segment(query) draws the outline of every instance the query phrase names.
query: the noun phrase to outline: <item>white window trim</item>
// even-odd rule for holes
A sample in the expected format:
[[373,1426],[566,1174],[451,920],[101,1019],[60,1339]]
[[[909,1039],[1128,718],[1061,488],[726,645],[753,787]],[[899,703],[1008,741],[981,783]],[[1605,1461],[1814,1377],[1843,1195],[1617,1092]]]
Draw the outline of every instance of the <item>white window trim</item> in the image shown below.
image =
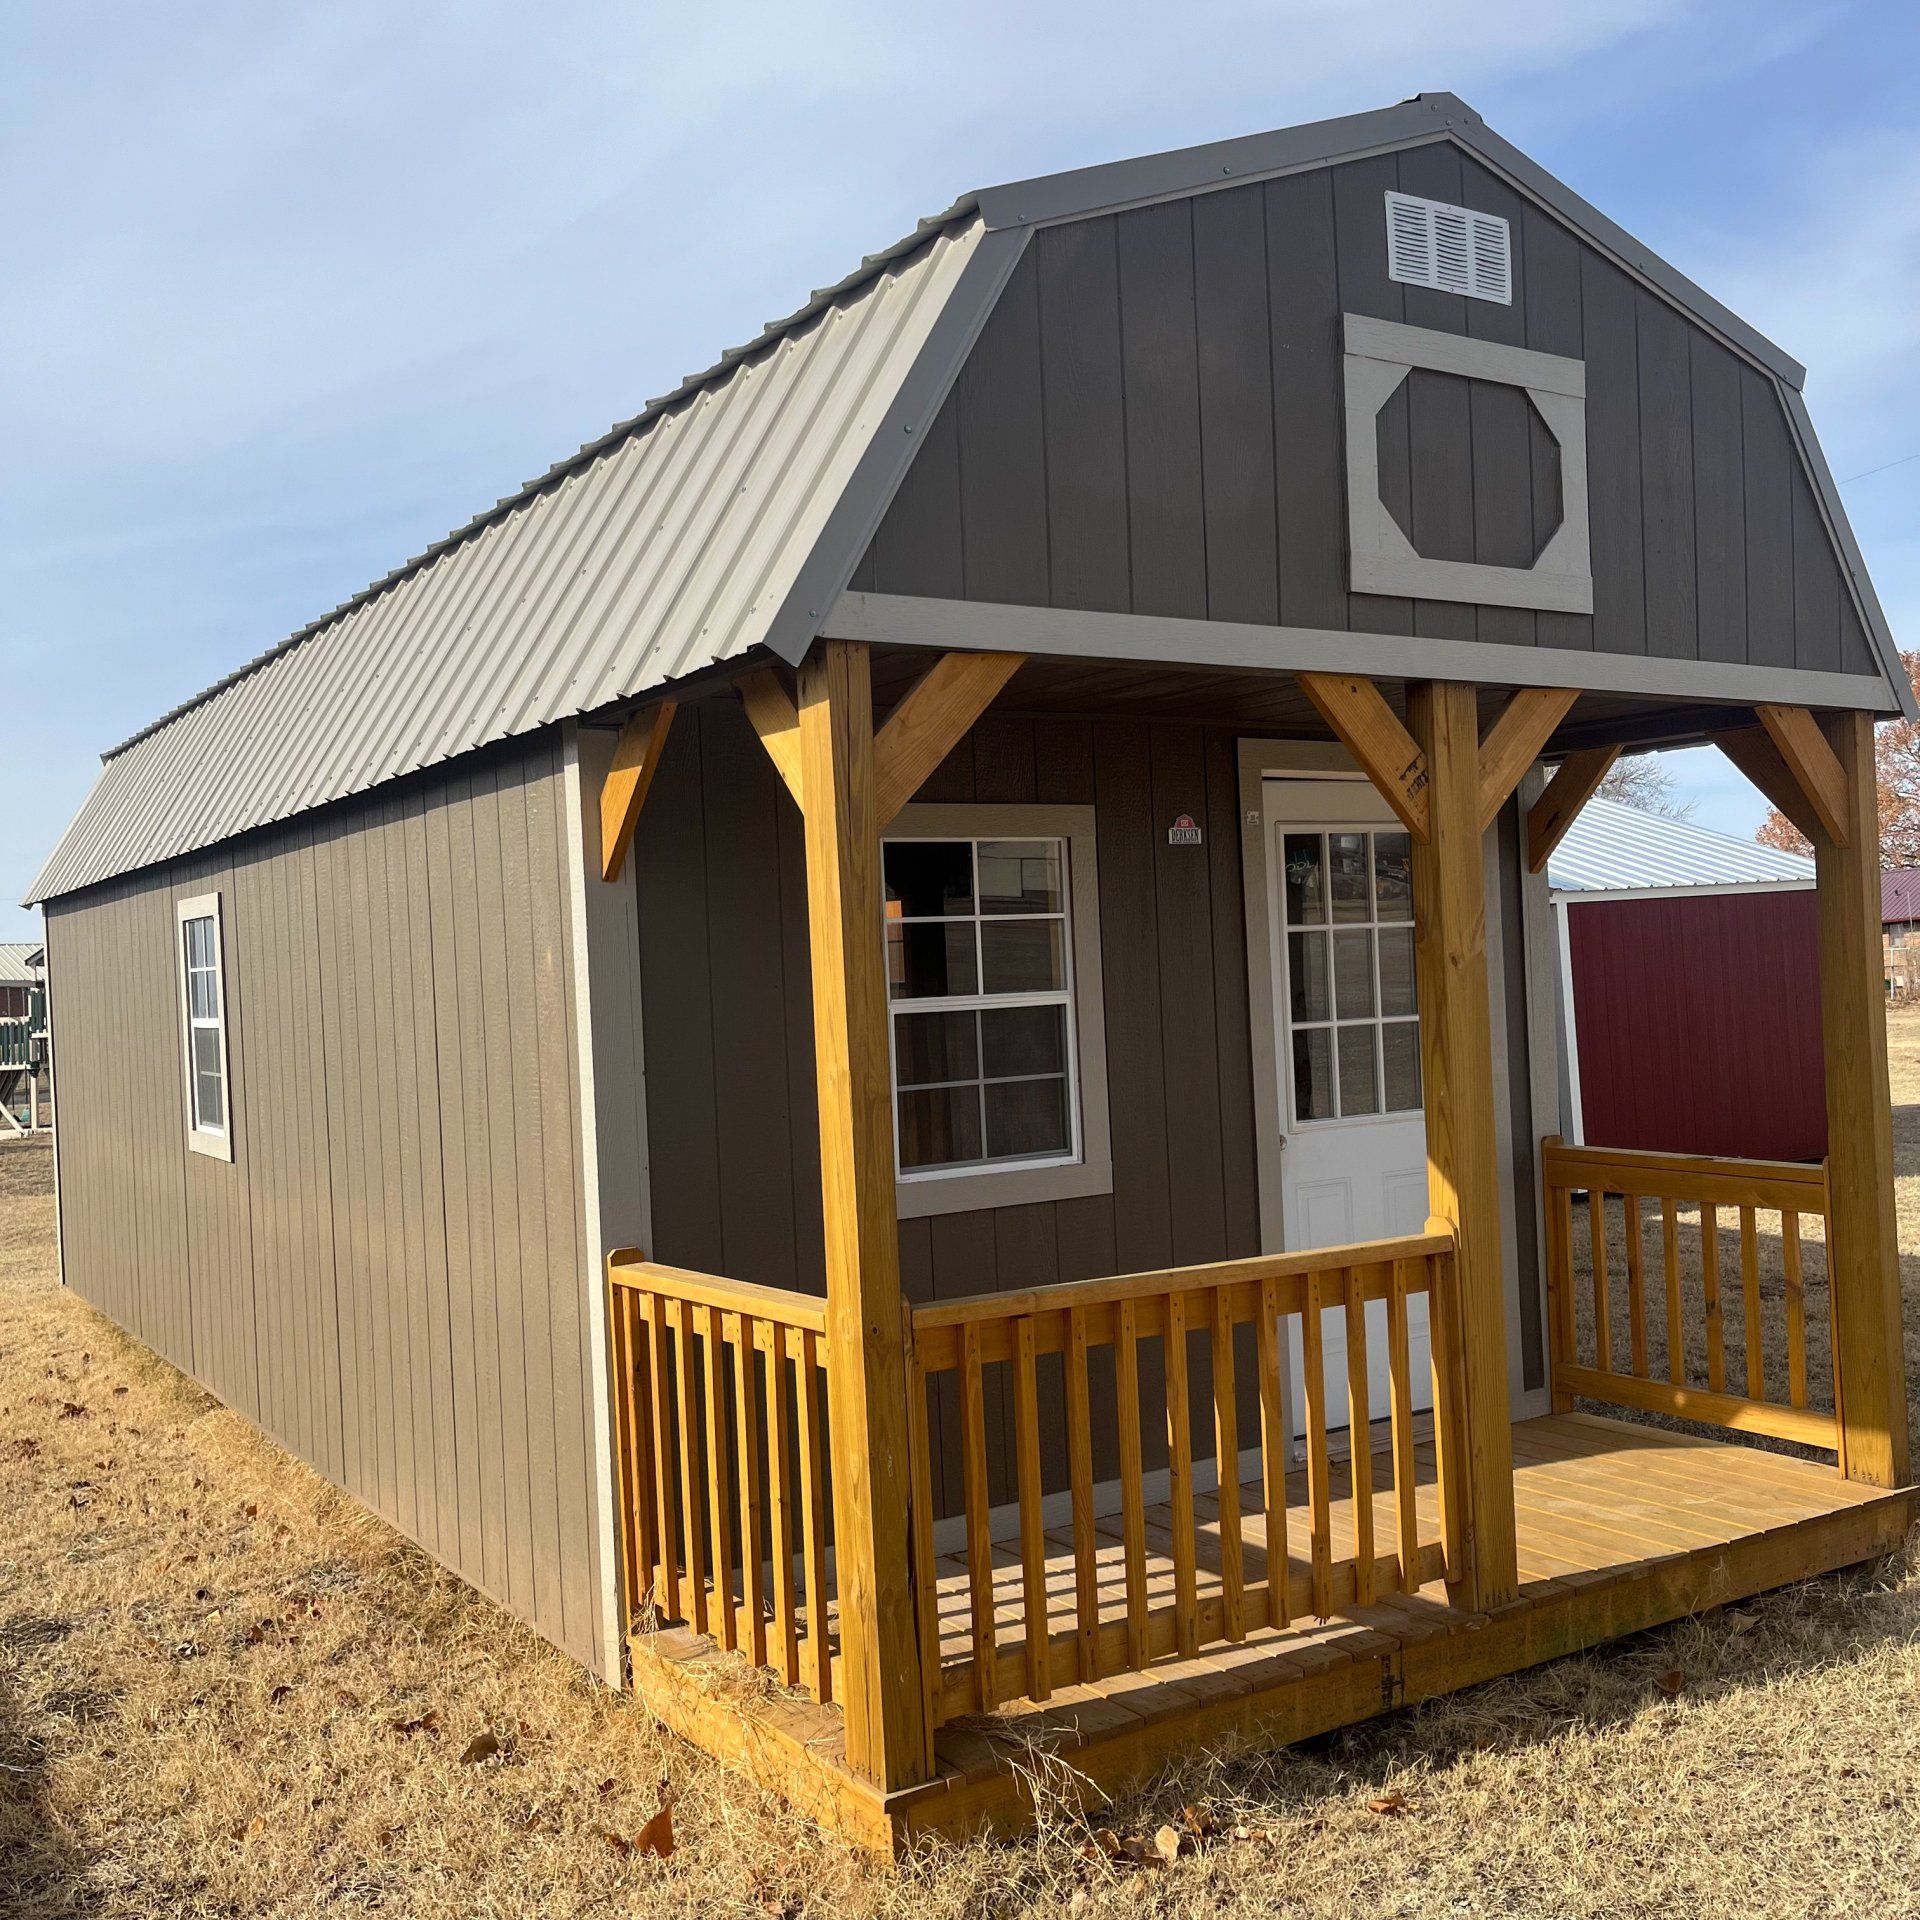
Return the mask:
[[[1070,1090],[1077,1113],[1078,1152],[1072,1157],[896,1175],[897,1217],[911,1219],[1111,1193],[1113,1181],[1105,1044],[1095,819],[1092,807],[1040,805],[909,805],[888,827],[882,839],[1057,839],[1066,843],[1068,874],[1067,942],[1070,971]],[[889,1117],[897,1128],[897,1095],[891,1066],[893,1005],[889,1002]],[[1023,996],[1008,996],[1005,1003],[1017,1004]]]
[[[225,981],[224,932],[221,895],[217,892],[183,899],[177,902],[174,961],[179,997],[183,1076],[183,1112],[188,1150],[219,1160],[233,1162],[234,1103],[228,1039],[228,1000]],[[213,921],[215,962],[214,972],[224,1125],[216,1130],[197,1123],[193,1079],[191,1008],[188,989],[184,929],[189,921],[210,917]]]

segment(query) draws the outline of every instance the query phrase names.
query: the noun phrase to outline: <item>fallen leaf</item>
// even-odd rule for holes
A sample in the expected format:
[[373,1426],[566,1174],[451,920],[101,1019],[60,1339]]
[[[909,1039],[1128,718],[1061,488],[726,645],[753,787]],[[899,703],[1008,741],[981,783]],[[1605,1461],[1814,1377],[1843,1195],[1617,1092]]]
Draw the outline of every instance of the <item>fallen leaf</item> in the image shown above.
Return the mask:
[[622,1836],[609,1831],[604,1833],[603,1837],[608,1846],[619,1856],[624,1857],[631,1854],[634,1844]]
[[1743,1635],[1753,1630],[1759,1623],[1758,1616],[1738,1609],[1731,1609],[1724,1615],[1726,1623],[1732,1632],[1738,1635]]
[[1191,1835],[1183,1833],[1171,1824],[1165,1824],[1158,1829],[1154,1837],[1155,1850],[1161,1859],[1169,1864],[1194,1850],[1194,1842]]
[[1408,1811],[1408,1805],[1403,1795],[1396,1789],[1370,1799],[1368,1803],[1369,1810],[1377,1815],[1398,1816]]
[[277,1705],[290,1696],[294,1690],[291,1685],[283,1683],[272,1688],[269,1698],[271,1705]]
[[1685,1687],[1686,1682],[1684,1673],[1677,1668],[1658,1675],[1654,1683],[1660,1692],[1670,1699],[1678,1697]]
[[1116,1860],[1123,1857],[1125,1851],[1122,1841],[1115,1831],[1109,1828],[1102,1828],[1097,1830],[1093,1837],[1093,1844],[1107,1860]]
[[[407,1738],[419,1733],[433,1733],[438,1730],[439,1718],[437,1710],[430,1710],[418,1717],[396,1720],[390,1723],[392,1732]],[[463,1757],[463,1761],[484,1758],[484,1754],[475,1755],[470,1748]],[[491,1739],[491,1734],[480,1737]]]
[[634,1844],[637,1851],[664,1859],[671,1855],[675,1847],[671,1800],[669,1798],[646,1823],[636,1837]]
[[1181,1809],[1181,1820],[1192,1834],[1201,1839],[1213,1837],[1220,1831],[1219,1822],[1208,1808],[1189,1804]]
[[113,1387],[112,1392],[115,1397],[124,1396],[129,1392],[129,1388],[124,1383]]
[[609,1776],[598,1784],[597,1791],[600,1796],[605,1797],[616,1790],[617,1782],[615,1778]]
[[90,1410],[84,1405],[70,1401],[65,1401],[57,1418],[72,1419],[90,1417]]
[[475,1735],[469,1742],[460,1757],[460,1765],[470,1765],[485,1761],[499,1752],[501,1743],[496,1735],[489,1730]]

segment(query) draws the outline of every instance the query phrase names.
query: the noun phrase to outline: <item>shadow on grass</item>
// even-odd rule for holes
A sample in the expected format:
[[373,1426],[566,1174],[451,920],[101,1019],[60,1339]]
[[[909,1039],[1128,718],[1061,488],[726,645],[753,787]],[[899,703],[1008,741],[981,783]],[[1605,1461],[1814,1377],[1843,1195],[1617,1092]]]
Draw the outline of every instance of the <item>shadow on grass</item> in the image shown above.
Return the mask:
[[18,1652],[56,1636],[64,1623],[18,1617],[0,1624],[0,1912],[10,1920],[63,1920],[98,1912],[102,1903],[87,1861],[72,1843],[49,1802],[47,1787],[49,1744],[56,1720],[89,1710],[90,1702],[63,1696],[49,1699],[38,1713],[28,1711]]

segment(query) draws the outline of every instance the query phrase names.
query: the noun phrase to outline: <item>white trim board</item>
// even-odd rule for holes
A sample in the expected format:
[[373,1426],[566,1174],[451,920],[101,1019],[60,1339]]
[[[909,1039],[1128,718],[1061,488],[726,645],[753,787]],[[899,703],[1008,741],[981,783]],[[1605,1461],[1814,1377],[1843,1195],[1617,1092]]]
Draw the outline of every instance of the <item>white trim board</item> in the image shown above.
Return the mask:
[[821,629],[823,637],[911,646],[1277,672],[1341,672],[1393,679],[1440,679],[1480,685],[1555,687],[1742,705],[1764,702],[1895,715],[1902,707],[1882,676],[1667,659],[1657,657],[1163,616],[1121,614],[849,591],[838,599]]

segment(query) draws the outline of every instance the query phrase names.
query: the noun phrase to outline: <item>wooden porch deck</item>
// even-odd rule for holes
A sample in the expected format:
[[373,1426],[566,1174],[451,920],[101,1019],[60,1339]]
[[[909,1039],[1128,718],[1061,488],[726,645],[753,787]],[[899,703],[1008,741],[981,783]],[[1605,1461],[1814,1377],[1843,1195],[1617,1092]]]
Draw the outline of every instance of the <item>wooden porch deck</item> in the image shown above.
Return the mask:
[[[1513,1428],[1521,1599],[1479,1616],[1454,1610],[1437,1580],[1411,1596],[1391,1591],[1383,1574],[1375,1604],[1347,1604],[1324,1622],[1311,1616],[1309,1564],[1297,1550],[1289,1562],[1297,1622],[1181,1659],[1169,1650],[1147,1670],[1058,1688],[1044,1705],[1022,1700],[950,1718],[936,1730],[936,1777],[916,1787],[884,1795],[845,1766],[839,1709],[767,1685],[704,1637],[679,1628],[633,1636],[635,1680],[652,1709],[701,1746],[742,1763],[847,1837],[890,1848],[928,1831],[956,1832],[1026,1819],[1034,1754],[1059,1752],[1089,1798],[1121,1791],[1183,1745],[1234,1739],[1281,1745],[1723,1603],[1876,1557],[1904,1537],[1914,1496],[1846,1482],[1831,1468],[1739,1445],[1576,1412],[1519,1422]],[[967,1568],[961,1559],[937,1561],[942,1668],[960,1674],[971,1647]],[[1050,1631],[1071,1632],[1076,1621],[1072,1537],[1048,1531],[1047,1588]],[[1019,1551],[995,1549],[994,1606],[1005,1647],[1023,1635],[1025,1594]],[[1102,1622],[1124,1619],[1126,1600],[1119,1517],[1101,1523],[1097,1556]],[[1221,1594],[1214,1499],[1195,1498],[1201,1605]],[[1265,1578],[1264,1494],[1257,1481],[1241,1489],[1248,1581]],[[1147,1509],[1152,1589],[1172,1588],[1171,1507]],[[1354,1553],[1354,1509],[1341,1476],[1331,1512],[1336,1555]],[[1431,1447],[1421,1448],[1417,1501],[1424,1511],[1435,1496]],[[1306,1500],[1304,1479],[1289,1483],[1290,1510]],[[1391,1478],[1379,1456],[1376,1486]]]

